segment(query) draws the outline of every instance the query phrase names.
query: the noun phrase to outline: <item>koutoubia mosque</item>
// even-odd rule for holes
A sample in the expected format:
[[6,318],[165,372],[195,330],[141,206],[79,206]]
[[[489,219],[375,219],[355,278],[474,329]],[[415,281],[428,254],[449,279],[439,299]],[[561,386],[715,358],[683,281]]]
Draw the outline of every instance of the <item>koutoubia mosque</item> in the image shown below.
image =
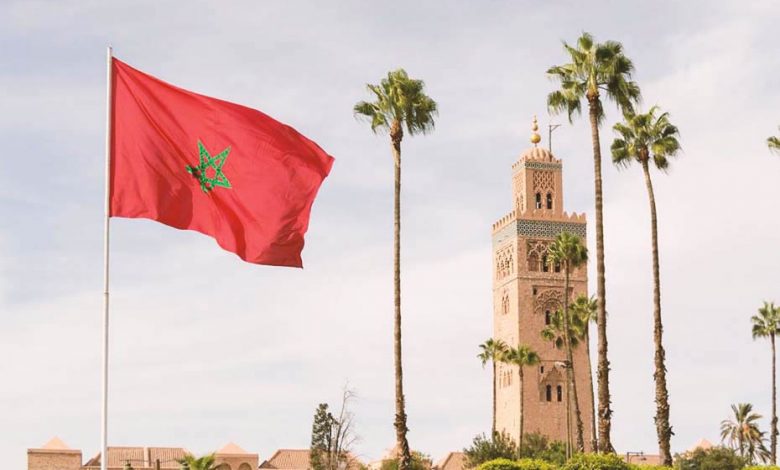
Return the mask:
[[[567,442],[567,428],[571,434],[571,442],[576,442],[576,426],[573,403],[569,403],[569,387],[566,378],[566,355],[564,349],[556,349],[553,343],[542,338],[541,333],[557,310],[562,309],[564,296],[564,275],[559,266],[551,266],[546,261],[547,248],[559,233],[566,231],[586,239],[586,223],[584,214],[564,212],[562,162],[548,150],[539,146],[538,126],[535,117],[531,139],[532,147],[523,152],[512,166],[512,210],[492,226],[493,259],[494,337],[512,347],[522,344],[531,347],[542,359],[539,365],[524,367],[524,433],[540,433],[554,440]],[[506,433],[517,442],[519,437],[520,389],[517,366],[498,364],[496,375],[496,430]],[[593,408],[590,367],[585,343],[573,350],[573,362],[586,449],[590,449]],[[585,265],[571,273],[569,297],[571,303],[579,295],[587,295],[587,270]]]

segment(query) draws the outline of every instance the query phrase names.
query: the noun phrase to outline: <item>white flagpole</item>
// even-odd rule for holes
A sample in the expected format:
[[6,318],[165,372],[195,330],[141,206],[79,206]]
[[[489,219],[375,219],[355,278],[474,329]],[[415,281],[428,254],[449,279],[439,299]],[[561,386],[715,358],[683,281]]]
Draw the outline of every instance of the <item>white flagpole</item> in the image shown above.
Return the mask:
[[110,198],[110,168],[112,121],[112,46],[107,46],[107,77],[106,100],[106,125],[105,148],[105,202],[104,225],[104,287],[103,310],[102,384],[101,397],[102,405],[101,416],[101,470],[107,470],[108,457],[107,452],[108,384],[108,356],[109,334],[109,230]]

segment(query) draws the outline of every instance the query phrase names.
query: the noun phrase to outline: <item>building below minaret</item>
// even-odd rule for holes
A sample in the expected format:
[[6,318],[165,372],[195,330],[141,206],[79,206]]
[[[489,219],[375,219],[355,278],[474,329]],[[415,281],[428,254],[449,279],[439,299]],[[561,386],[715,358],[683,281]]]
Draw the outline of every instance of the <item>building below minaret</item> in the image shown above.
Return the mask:
[[[576,425],[573,402],[569,405],[569,388],[566,382],[566,355],[564,349],[556,349],[553,343],[542,338],[541,333],[557,310],[561,310],[563,305],[564,275],[559,266],[550,266],[546,261],[547,248],[563,230],[575,234],[586,242],[586,223],[584,214],[564,213],[562,163],[550,151],[537,146],[540,140],[535,117],[530,149],[526,149],[512,166],[512,210],[492,226],[493,255],[494,339],[503,341],[510,347],[527,344],[543,359],[538,365],[524,367],[523,401],[524,433],[540,433],[553,440],[566,442],[569,431],[572,445],[576,445]],[[496,431],[508,433],[517,443],[520,431],[520,388],[518,367],[499,363],[496,370]],[[587,340],[573,350],[573,363],[586,450],[590,450],[592,437],[593,398]],[[571,272],[569,297],[570,302],[580,295],[587,295],[587,268],[583,266]],[[570,411],[567,421],[567,407]]]

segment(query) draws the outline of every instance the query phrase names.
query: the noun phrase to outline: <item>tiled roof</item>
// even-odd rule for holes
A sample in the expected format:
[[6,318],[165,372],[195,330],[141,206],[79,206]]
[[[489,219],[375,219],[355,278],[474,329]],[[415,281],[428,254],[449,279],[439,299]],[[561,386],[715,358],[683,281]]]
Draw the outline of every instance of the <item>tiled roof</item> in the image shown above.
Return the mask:
[[153,447],[148,449],[149,455],[149,466],[154,467],[156,460],[159,459],[161,463],[160,468],[178,468],[181,466],[176,462],[183,458],[188,452],[182,448],[163,448]]
[[46,443],[42,448],[48,450],[71,450],[62,440],[57,437],[54,437]]
[[[267,460],[260,465],[260,468],[265,469],[288,470],[310,470],[310,453],[309,449],[279,449]],[[347,454],[348,466],[348,470],[357,470],[363,465],[353,454]]]
[[439,470],[464,470],[466,467],[466,455],[462,452],[450,452],[440,461],[436,464],[435,468]]
[[309,455],[309,449],[279,449],[265,462],[261,466],[261,468],[266,468],[284,470],[307,470],[310,468]]
[[234,443],[230,442],[218,451],[217,450],[216,454],[230,454],[234,455],[241,454],[249,454],[245,450]]
[[[134,469],[138,470],[148,468],[153,468],[157,459],[160,459],[160,469],[178,469],[180,466],[176,461],[184,456],[188,452],[182,448],[164,448],[154,447],[150,448],[140,447],[108,447],[108,468],[124,468],[126,461],[130,463]],[[101,454],[99,453],[87,462],[83,467],[99,467],[101,463]]]

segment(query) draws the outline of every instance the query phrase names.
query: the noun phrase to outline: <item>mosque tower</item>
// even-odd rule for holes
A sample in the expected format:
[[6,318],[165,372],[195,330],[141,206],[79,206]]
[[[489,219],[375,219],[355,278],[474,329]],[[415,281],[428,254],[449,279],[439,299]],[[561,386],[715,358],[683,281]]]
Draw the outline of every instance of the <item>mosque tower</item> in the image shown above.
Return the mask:
[[[546,262],[547,248],[561,232],[566,231],[586,240],[585,214],[564,213],[562,163],[549,151],[538,146],[540,139],[537,122],[534,117],[531,139],[532,147],[524,151],[512,166],[512,210],[492,226],[493,261],[494,339],[501,340],[511,348],[521,344],[529,346],[543,359],[539,365],[524,367],[524,434],[539,433],[553,440],[566,442],[569,431],[572,445],[576,445],[576,424],[573,401],[569,402],[569,388],[566,383],[566,353],[541,337],[541,332],[550,321],[553,314],[563,306],[564,275],[559,266],[549,266]],[[496,372],[496,431],[507,433],[517,443],[519,435],[520,397],[518,367],[499,363]],[[590,450],[592,438],[593,400],[587,342],[581,342],[573,351],[573,362],[586,450]],[[570,303],[580,295],[587,295],[587,268],[583,266],[571,272],[569,297]]]

